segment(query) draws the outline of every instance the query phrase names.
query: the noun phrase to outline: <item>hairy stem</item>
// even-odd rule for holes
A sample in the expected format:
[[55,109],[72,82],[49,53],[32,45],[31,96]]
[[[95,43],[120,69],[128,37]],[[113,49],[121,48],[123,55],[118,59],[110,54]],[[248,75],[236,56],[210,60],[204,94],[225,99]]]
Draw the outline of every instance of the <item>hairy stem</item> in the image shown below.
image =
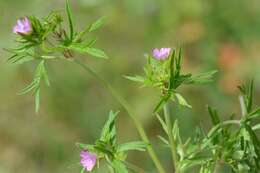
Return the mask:
[[[133,112],[128,103],[110,84],[100,76],[93,70],[87,65],[78,60],[74,59],[74,62],[78,65],[79,65],[87,72],[96,78],[102,83],[104,87],[108,89],[116,100],[120,103],[127,112],[130,117],[131,117],[138,132],[142,140],[147,143],[150,144],[150,142],[140,122],[136,117]],[[166,173],[155,152],[151,145],[148,145],[147,148],[149,154],[157,169],[159,173]]]
[[171,119],[169,111],[169,105],[170,104],[166,103],[163,108],[164,112],[164,116],[167,127],[168,134],[169,140],[171,151],[173,163],[174,168],[175,172],[175,173],[179,173],[178,164],[178,158],[177,151],[176,142],[172,133],[172,127],[173,129]]

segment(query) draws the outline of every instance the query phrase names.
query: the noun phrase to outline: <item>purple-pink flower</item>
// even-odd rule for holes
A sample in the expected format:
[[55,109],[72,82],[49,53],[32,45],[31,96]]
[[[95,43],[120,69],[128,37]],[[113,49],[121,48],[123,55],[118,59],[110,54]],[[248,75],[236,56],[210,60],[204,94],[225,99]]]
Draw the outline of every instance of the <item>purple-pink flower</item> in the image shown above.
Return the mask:
[[83,151],[82,150],[80,154],[81,158],[81,162],[80,160],[81,165],[85,168],[86,171],[92,171],[92,170],[96,164],[97,158],[97,156],[96,155],[91,153],[86,150]]
[[19,34],[23,34],[27,35],[31,33],[32,29],[31,23],[29,19],[26,17],[23,18],[18,20],[17,21],[17,22],[15,26],[13,28],[13,33]]
[[153,50],[153,57],[158,60],[163,60],[169,57],[169,56],[171,52],[171,48],[159,48],[161,49],[156,48],[154,49]]

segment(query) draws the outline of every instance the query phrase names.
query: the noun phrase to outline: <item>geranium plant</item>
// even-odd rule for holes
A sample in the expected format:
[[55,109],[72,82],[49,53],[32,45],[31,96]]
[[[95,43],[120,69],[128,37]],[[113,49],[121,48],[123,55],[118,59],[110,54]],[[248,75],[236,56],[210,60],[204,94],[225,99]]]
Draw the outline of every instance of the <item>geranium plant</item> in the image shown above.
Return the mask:
[[[223,165],[227,167],[233,172],[248,173],[257,173],[260,169],[260,141],[255,131],[260,129],[260,124],[255,123],[260,114],[260,107],[254,109],[253,100],[253,80],[248,84],[240,86],[241,95],[239,99],[241,107],[241,115],[235,116],[231,113],[230,119],[225,120],[221,120],[216,109],[208,107],[208,111],[212,121],[212,128],[208,131],[198,128],[195,137],[184,140],[180,133],[177,119],[172,120],[169,110],[175,108],[168,104],[172,101],[192,109],[192,107],[182,95],[178,89],[183,85],[190,84],[199,84],[211,82],[216,72],[215,70],[200,74],[183,74],[182,69],[182,50],[179,48],[156,48],[146,55],[147,62],[144,68],[144,75],[125,75],[125,78],[139,83],[145,87],[152,87],[158,89],[161,95],[157,105],[153,110],[154,118],[157,118],[165,134],[158,135],[163,145],[167,146],[171,152],[173,170],[166,170],[161,160],[157,155],[138,117],[133,109],[123,97],[102,77],[97,74],[89,65],[84,63],[76,57],[76,53],[88,54],[96,58],[107,59],[108,57],[103,51],[95,47],[96,40],[88,39],[87,33],[96,31],[105,22],[103,17],[91,24],[84,30],[78,32],[73,21],[73,15],[68,1],[66,1],[66,11],[68,23],[68,27],[64,26],[62,15],[58,12],[52,12],[44,18],[38,18],[34,16],[21,17],[13,28],[13,33],[17,35],[18,46],[10,49],[5,49],[12,54],[7,61],[17,64],[22,64],[26,62],[34,61],[38,63],[35,72],[33,80],[28,86],[21,90],[20,94],[25,94],[29,92],[33,92],[35,99],[35,109],[37,113],[40,109],[40,91],[42,82],[50,86],[46,65],[46,63],[53,59],[67,60],[80,66],[88,73],[101,82],[111,93],[127,112],[140,135],[140,140],[136,141],[129,141],[125,143],[118,143],[116,125],[119,112],[110,111],[108,119],[103,128],[100,136],[94,144],[88,144],[76,143],[81,150],[79,160],[82,167],[81,172],[90,172],[98,169],[100,164],[106,164],[108,171],[115,173],[140,172],[146,172],[140,168],[134,166],[127,161],[127,153],[132,150],[139,151],[147,151],[158,173],[174,172],[178,173],[193,172],[196,170],[201,173],[221,173]],[[106,161],[101,163],[102,160]]]

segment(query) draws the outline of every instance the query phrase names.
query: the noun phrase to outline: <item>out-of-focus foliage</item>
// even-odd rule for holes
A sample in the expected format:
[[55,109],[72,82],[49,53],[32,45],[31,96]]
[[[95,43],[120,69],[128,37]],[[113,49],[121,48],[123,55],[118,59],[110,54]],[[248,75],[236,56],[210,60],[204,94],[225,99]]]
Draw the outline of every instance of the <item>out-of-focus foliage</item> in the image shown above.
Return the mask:
[[[191,0],[174,1],[166,0],[79,0],[73,2],[75,21],[84,29],[84,24],[93,22],[100,16],[106,16],[108,22],[99,32],[99,39],[103,42],[98,42],[98,46],[106,51],[111,59],[106,62],[87,60],[100,73],[113,83],[119,91],[125,95],[135,109],[152,139],[157,139],[159,124],[152,114],[152,109],[156,106],[159,95],[153,90],[144,90],[121,77],[125,74],[141,74],[139,70],[145,62],[143,56],[144,50],[148,53],[155,47],[171,47],[180,44],[184,47],[185,65],[184,71],[201,72],[211,69],[218,69],[218,78],[210,85],[193,88],[187,87],[182,89],[183,96],[189,100],[189,104],[193,106],[193,110],[171,110],[173,117],[178,117],[182,135],[186,136],[194,134],[194,127],[200,125],[207,129],[210,124],[205,105],[208,103],[218,108],[223,119],[227,118],[229,113],[238,110],[236,86],[245,79],[255,77],[255,102],[259,103],[260,65],[260,2],[256,0],[217,0],[213,1]],[[5,47],[12,47],[14,38],[11,30],[17,18],[24,15],[46,16],[48,11],[55,9],[64,9],[64,0],[43,1],[19,0],[0,0],[0,28],[0,66],[1,70],[0,77],[1,84],[0,89],[1,94],[0,105],[0,172],[11,173],[18,170],[22,173],[47,172],[74,172],[79,171],[78,161],[79,159],[78,152],[74,146],[74,141],[93,143],[99,135],[100,129],[107,118],[106,113],[110,108],[121,109],[108,92],[82,71],[69,63],[55,61],[48,67],[52,74],[50,80],[52,87],[42,97],[42,111],[36,116],[32,108],[33,102],[30,95],[26,97],[20,97],[14,94],[32,79],[31,72],[35,69],[31,65],[25,66],[14,66],[6,63],[8,57],[6,53],[1,50]],[[137,134],[123,110],[118,121],[118,140],[124,142],[130,139],[137,139]],[[137,165],[144,167],[147,172],[153,172],[147,155],[137,153],[129,156],[130,160]],[[170,165],[171,161],[168,151],[159,143],[155,143],[163,162]],[[100,168],[99,172],[105,172],[106,168]]]

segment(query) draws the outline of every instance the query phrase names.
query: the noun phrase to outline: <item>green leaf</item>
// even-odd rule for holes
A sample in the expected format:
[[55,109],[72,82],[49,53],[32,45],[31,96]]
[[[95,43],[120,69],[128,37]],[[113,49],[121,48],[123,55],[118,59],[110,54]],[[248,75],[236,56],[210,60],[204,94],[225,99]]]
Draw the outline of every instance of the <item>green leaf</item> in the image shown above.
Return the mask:
[[[191,168],[195,167],[194,166],[206,164],[204,163],[211,158],[207,157],[194,157],[192,158],[186,159],[180,162],[181,168],[182,171],[185,172],[189,172],[187,171],[190,167]],[[212,173],[210,172],[209,172],[207,173]],[[191,170],[192,173],[192,169]],[[204,171],[203,173],[205,173]]]
[[70,39],[72,42],[74,35],[74,30],[72,16],[72,12],[69,4],[69,0],[66,0],[66,11],[68,18],[69,22],[70,34]]
[[115,173],[128,173],[127,167],[125,165],[122,161],[117,160],[113,160],[112,162],[112,166],[114,169]]
[[21,95],[25,94],[33,90],[36,90],[34,89],[38,87],[36,86],[40,85],[38,84],[38,80],[33,80],[30,84],[21,90],[18,94]]
[[244,102],[242,103],[241,101],[241,105],[243,104],[243,109],[247,111],[244,111],[245,115],[246,113],[250,113],[252,111],[253,101],[253,90],[254,82],[253,80],[249,80],[251,81],[248,84],[244,84],[240,86],[238,86],[239,89],[243,96],[242,97],[241,95],[242,99],[240,97],[240,100]]
[[[86,53],[86,52],[85,48],[89,46],[88,45],[84,43],[71,43],[68,48],[69,49],[82,53]],[[62,46],[60,46],[64,49],[68,47]]]
[[256,134],[250,126],[246,124],[245,127],[247,131],[250,135],[251,139],[252,137],[253,142],[255,145],[255,147],[259,149],[259,155],[260,153],[260,141]]
[[100,140],[105,142],[106,143],[110,143],[110,142],[114,144],[116,143],[116,131],[115,122],[118,112],[114,113],[113,111],[110,111],[108,119],[105,124],[102,130],[102,131],[101,135]]
[[170,64],[169,62],[170,68],[170,73],[169,84],[169,88],[167,89],[171,90],[169,89],[174,89],[175,81],[175,75],[174,60],[176,52],[175,50],[174,50],[170,58]]
[[114,151],[109,148],[106,148],[106,146],[100,145],[100,143],[96,144],[94,147],[94,151],[99,152],[97,153],[101,153],[108,156],[109,157],[114,157]]
[[179,121],[175,120],[172,127],[172,135],[174,138],[176,142],[179,135],[179,129],[178,122]]
[[108,57],[105,53],[105,52],[99,49],[91,47],[88,47],[87,45],[79,43],[75,43],[71,44],[68,48],[81,53],[87,53],[95,57],[99,58],[108,59]]
[[76,146],[80,148],[81,149],[85,150],[94,151],[94,145],[86,144],[80,143],[76,143]]
[[14,55],[8,59],[8,62],[15,64],[22,64],[33,60],[34,58],[30,55],[20,55],[16,54]]
[[203,73],[197,75],[193,75],[188,79],[184,82],[187,84],[201,84],[208,83],[213,81],[213,76],[219,71],[215,70],[212,70],[214,71],[211,71]]
[[55,59],[59,57],[53,56],[49,55],[51,56],[47,55],[42,55],[41,58],[46,59]]
[[180,48],[178,53],[178,57],[176,57],[174,58],[175,62],[175,70],[176,68],[175,72],[175,76],[178,77],[179,77],[179,76],[181,72],[181,67],[182,53],[182,48]]
[[212,108],[209,106],[207,106],[208,110],[209,113],[212,121],[213,125],[216,125],[220,123],[220,119],[218,115],[217,110]]
[[169,146],[169,141],[165,138],[159,135],[157,137],[165,144],[168,146]]
[[86,53],[87,53],[95,57],[101,58],[108,59],[108,57],[105,53],[105,52],[99,49],[90,47],[88,47],[85,49]]
[[248,119],[247,117],[246,121],[250,121],[251,120],[259,117],[260,115],[260,107],[259,107],[253,111],[252,112],[248,114]]
[[251,80],[248,87],[247,103],[247,112],[251,112],[253,103],[253,91],[254,87],[253,89],[254,85],[254,81],[252,80]]
[[177,146],[177,150],[181,158],[182,158],[184,157],[183,144],[182,140],[180,136],[180,132],[178,122],[178,120],[175,120],[173,125],[172,128],[172,135],[174,139],[174,140],[177,144],[178,148]]
[[43,67],[41,73],[42,77],[44,80],[46,85],[49,86],[50,86],[50,83],[48,75],[45,67],[43,63]]
[[98,20],[91,24],[91,26],[90,26],[88,31],[91,32],[95,31],[101,27],[104,23],[106,19],[106,17],[102,17],[98,19]]
[[118,150],[120,152],[131,150],[145,151],[148,144],[144,142],[140,141],[133,141],[135,142],[130,142],[122,144],[119,145]]
[[253,130],[257,130],[260,129],[260,123],[252,127]]
[[47,72],[44,65],[45,61],[43,59],[38,65],[35,71],[35,75],[33,81],[26,87],[19,92],[20,96],[21,94],[25,94],[32,91],[35,97],[35,111],[38,112],[40,107],[40,88],[41,80],[44,79],[47,86],[51,85],[50,84],[48,77]]
[[187,103],[187,102],[180,94],[176,93],[175,92],[176,99],[177,97],[178,102],[180,105],[185,106],[189,108],[192,108],[192,106]]
[[167,135],[169,135],[168,128],[166,124],[163,119],[162,119],[158,113],[156,113],[156,116],[160,123],[164,131]]
[[141,82],[142,83],[146,80],[141,76],[138,75],[134,76],[123,76],[127,79],[135,82]]

